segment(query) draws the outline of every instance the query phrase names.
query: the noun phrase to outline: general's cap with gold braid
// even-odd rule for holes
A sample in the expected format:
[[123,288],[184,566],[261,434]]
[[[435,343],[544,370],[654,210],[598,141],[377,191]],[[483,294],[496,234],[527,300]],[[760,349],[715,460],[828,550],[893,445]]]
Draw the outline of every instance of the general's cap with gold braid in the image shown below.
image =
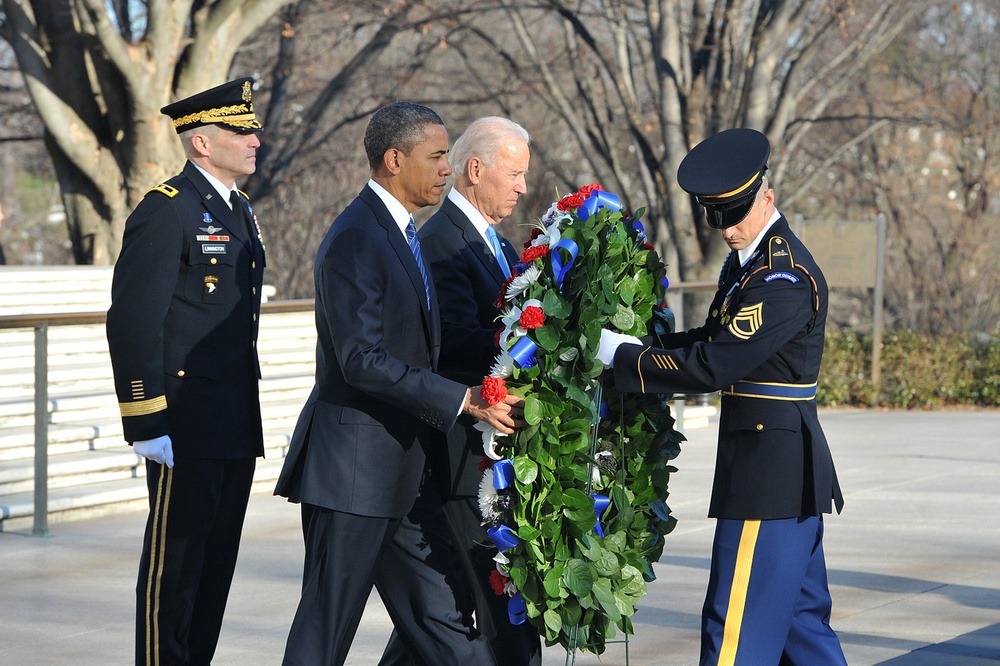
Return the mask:
[[770,144],[766,136],[755,130],[747,128],[735,128],[718,133],[705,139],[692,149],[679,165],[677,175],[678,183],[683,189],[696,197],[699,203],[705,207],[709,225],[717,229],[723,229],[740,223],[750,211],[763,181],[770,152]]
[[177,133],[207,125],[214,124],[229,130],[242,133],[262,131],[262,126],[255,115],[252,103],[252,79],[248,77],[228,82],[163,107],[160,112],[172,118]]

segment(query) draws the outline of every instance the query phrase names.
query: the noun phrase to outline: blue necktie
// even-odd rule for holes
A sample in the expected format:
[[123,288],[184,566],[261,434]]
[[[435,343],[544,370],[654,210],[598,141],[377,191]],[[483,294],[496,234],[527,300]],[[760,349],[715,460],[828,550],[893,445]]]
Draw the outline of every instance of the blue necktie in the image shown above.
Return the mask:
[[486,235],[490,243],[497,261],[505,277],[510,279],[511,275],[511,270],[504,254],[498,237],[492,225],[486,228]]
[[418,237],[417,236],[414,222],[411,216],[406,229],[406,238],[420,271],[424,286],[428,310],[430,309],[430,299],[429,284],[425,265],[423,261]]

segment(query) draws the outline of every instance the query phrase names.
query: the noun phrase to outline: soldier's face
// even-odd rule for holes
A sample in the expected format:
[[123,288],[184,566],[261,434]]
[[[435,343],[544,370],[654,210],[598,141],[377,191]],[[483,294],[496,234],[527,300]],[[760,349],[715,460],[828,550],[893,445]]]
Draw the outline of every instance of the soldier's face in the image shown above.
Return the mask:
[[228,184],[255,172],[256,149],[261,145],[256,133],[243,134],[218,127],[206,127],[204,132],[205,140],[204,149],[207,159],[206,169],[224,183]]
[[774,211],[774,194],[773,189],[762,187],[758,192],[753,206],[741,222],[733,226],[721,230],[724,239],[729,247],[733,250],[741,250],[749,246],[757,237],[766,225]]

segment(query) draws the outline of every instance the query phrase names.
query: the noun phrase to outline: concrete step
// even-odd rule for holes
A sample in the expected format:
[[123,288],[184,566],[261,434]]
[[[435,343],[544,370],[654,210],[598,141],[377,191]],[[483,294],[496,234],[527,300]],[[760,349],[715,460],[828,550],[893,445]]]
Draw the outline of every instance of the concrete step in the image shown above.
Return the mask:
[[[61,487],[50,478],[48,489],[48,510],[47,519],[50,524],[120,511],[140,508],[149,502],[145,482],[145,464],[137,463],[134,476],[100,479],[100,471],[87,478],[99,480]],[[34,495],[33,486],[29,490],[0,496],[0,532],[30,529],[34,521]],[[283,453],[273,445],[283,440],[283,435],[272,435],[266,438],[269,444],[265,459],[258,459],[254,477],[255,491],[269,491],[273,488],[283,462]],[[134,453],[128,452],[134,461],[137,457]]]
[[[48,425],[48,452],[50,459],[63,455],[116,447],[124,444],[120,418],[101,421],[92,420],[84,423],[52,424]],[[0,428],[0,462],[13,462],[30,467],[34,456],[34,425]]]
[[[133,478],[137,476],[137,468],[142,465],[141,457],[136,455],[128,445],[123,445],[99,451],[85,451],[66,453],[51,457],[47,464],[49,478],[48,487],[52,489],[126,478]],[[34,487],[34,468],[18,461],[0,461],[0,497],[25,492],[31,492]]]
[[[69,390],[81,386],[78,382],[49,387],[48,407],[50,423],[61,424],[89,419],[108,420],[119,418],[118,402],[113,390],[113,378],[93,377],[83,385],[91,390],[73,391]],[[267,371],[281,371],[280,375],[260,381],[261,408],[266,412],[270,403],[284,404],[289,401],[297,401],[300,408],[308,395],[314,380],[314,364],[297,363],[291,366],[281,365],[268,366]],[[34,425],[34,393],[33,382],[28,389],[19,391],[0,387],[0,424],[4,429]]]

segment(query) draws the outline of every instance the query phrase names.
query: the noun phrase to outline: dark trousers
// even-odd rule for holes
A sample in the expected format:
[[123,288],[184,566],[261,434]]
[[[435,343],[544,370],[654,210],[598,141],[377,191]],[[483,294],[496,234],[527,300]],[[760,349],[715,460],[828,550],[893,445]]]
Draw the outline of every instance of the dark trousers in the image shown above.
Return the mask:
[[701,666],[724,664],[747,666],[770,664],[785,666],[847,666],[838,637],[829,624],[832,606],[822,545],[823,520],[817,516],[776,520],[718,520],[708,590],[702,616]]
[[[497,567],[493,557],[496,553],[482,525],[477,498],[458,498],[445,503],[444,508],[452,541],[455,548],[456,564],[472,596],[463,598],[468,614],[475,610],[475,623],[480,632],[485,636],[496,658],[498,666],[538,666],[541,662],[541,642],[537,629],[528,622],[518,625],[511,624],[507,611],[508,595],[495,595],[489,583],[489,574]],[[406,666],[421,663],[412,659],[398,633],[394,630],[379,663],[380,666]]]
[[174,468],[147,461],[146,466],[150,505],[137,581],[136,636],[136,664],[145,666],[208,665],[212,660],[217,644],[236,563],[243,524],[255,467],[255,458],[231,460],[176,458]]
[[485,639],[472,625],[471,617],[461,609],[459,601],[467,593],[453,566],[454,557],[437,490],[421,493],[409,514],[401,520],[353,515],[307,504],[302,505],[305,554],[302,595],[290,629],[283,661],[284,666],[344,665],[373,584],[377,590],[399,634],[403,649],[413,657],[413,663],[431,666],[488,666],[496,663]]

